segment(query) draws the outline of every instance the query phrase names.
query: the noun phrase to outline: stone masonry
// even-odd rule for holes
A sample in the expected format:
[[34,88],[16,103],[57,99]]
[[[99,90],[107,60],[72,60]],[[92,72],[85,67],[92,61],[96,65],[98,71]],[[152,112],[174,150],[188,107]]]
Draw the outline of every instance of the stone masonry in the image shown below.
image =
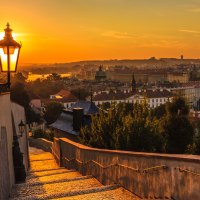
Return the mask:
[[58,166],[53,158],[52,154],[43,151],[35,148],[30,148],[30,170],[26,182],[14,186],[9,200],[34,200],[38,199],[71,200],[98,200],[134,200],[138,199],[135,195],[124,189],[118,185],[111,185],[105,186],[101,184],[98,180],[93,177],[89,175],[83,176],[78,172],[74,170],[69,170]]

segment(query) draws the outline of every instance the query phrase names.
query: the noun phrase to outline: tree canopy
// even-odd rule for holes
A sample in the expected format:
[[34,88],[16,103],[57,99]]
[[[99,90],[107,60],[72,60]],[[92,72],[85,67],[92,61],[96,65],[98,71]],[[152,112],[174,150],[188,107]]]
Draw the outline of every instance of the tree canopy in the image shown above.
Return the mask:
[[63,109],[63,105],[61,103],[57,102],[51,102],[47,104],[46,109],[44,116],[45,121],[46,119],[47,124],[51,124],[51,123],[55,122],[60,115]]
[[147,103],[130,105],[124,103],[118,104],[112,104],[109,109],[105,110],[101,109],[99,115],[92,116],[92,122],[90,126],[83,127],[81,130],[80,139],[81,143],[94,147],[112,149],[116,149],[136,151],[154,152],[177,153],[187,153],[189,145],[193,144],[193,139],[194,133],[193,128],[187,116],[188,112],[188,108],[183,98],[177,98],[171,103],[165,104],[155,110],[150,109]]

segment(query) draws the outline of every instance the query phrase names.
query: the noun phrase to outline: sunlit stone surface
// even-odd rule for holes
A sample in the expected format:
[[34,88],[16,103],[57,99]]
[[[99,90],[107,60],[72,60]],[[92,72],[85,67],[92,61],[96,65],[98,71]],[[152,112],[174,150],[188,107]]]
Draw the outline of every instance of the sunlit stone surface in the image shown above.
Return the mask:
[[68,170],[64,168],[60,168],[56,163],[50,153],[46,153],[38,149],[30,148],[30,171],[27,178],[26,183],[19,184],[14,186],[10,199],[21,200],[45,199],[78,200],[80,199],[85,200],[97,200],[133,200],[138,199],[133,194],[122,188],[116,185],[110,186],[104,186],[96,179],[91,176],[83,176],[78,172],[74,170]]

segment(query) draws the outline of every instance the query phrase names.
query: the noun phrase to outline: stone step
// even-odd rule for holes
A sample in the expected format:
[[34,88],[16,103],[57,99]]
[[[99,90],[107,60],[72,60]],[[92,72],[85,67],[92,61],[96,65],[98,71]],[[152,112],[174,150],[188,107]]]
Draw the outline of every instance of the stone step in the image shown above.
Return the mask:
[[50,153],[42,153],[40,154],[34,154],[36,155],[32,154],[30,155],[29,158],[30,161],[40,160],[53,159],[53,155]]
[[[79,192],[79,194],[76,194],[75,192],[74,196],[72,193],[67,195],[64,197],[55,198],[52,200],[137,200],[141,199],[139,198],[130,192],[121,187],[105,186],[104,187],[100,187],[95,189],[90,189],[84,192],[84,191]],[[90,193],[87,193],[88,192]]]
[[45,160],[41,160],[39,161],[35,161],[30,163],[30,170],[32,171],[43,170],[54,169],[56,168],[57,170],[58,166],[55,160],[47,160],[43,161]]
[[39,170],[41,169],[34,170],[30,170],[29,173],[30,174],[36,173],[37,171],[37,173],[42,172],[55,171],[56,170],[65,169],[67,168],[62,167],[58,167],[56,168],[43,169]]
[[76,171],[71,171],[70,173],[69,171],[67,172],[63,173],[65,172],[59,174],[59,173],[53,175],[49,175],[45,176],[37,177],[30,179],[26,180],[26,183],[38,183],[36,182],[45,183],[51,181],[65,180],[74,178],[83,176],[78,172]]
[[21,188],[22,188],[34,186],[40,186],[46,184],[50,184],[59,183],[68,182],[82,180],[92,178],[92,176],[90,175],[86,175],[88,176],[80,176],[72,178],[67,178],[54,180],[54,179],[49,180],[41,182],[42,181],[29,182],[18,184],[13,187],[20,189]]
[[[47,199],[50,197],[48,196],[57,197],[65,197],[60,195],[64,193],[64,194],[76,192],[78,194],[79,191],[86,190],[93,188],[102,187],[102,184],[94,178],[90,178],[79,179],[57,183],[53,183],[37,185],[34,186],[26,184],[17,185],[17,186],[13,188],[11,196],[11,198],[19,199],[38,199],[38,198],[42,199]],[[59,194],[58,195],[58,196],[55,195]]]
[[60,168],[53,170],[42,171],[36,172],[38,171],[34,172],[33,172],[29,174],[28,175],[26,179],[26,181],[29,181],[29,179],[42,177],[47,176],[55,175],[60,174],[64,174],[72,172],[74,172],[77,170],[68,170],[64,168]]

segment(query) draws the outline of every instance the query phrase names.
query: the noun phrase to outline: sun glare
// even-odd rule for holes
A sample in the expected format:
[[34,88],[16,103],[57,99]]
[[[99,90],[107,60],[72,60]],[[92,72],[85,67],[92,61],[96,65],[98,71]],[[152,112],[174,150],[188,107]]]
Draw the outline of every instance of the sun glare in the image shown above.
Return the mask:
[[0,40],[2,40],[4,36],[4,32],[0,32]]
[[[15,41],[17,39],[18,37],[19,36],[22,34],[18,33],[12,33],[12,35]],[[0,39],[1,41],[4,37],[5,33],[4,32],[0,32]]]

